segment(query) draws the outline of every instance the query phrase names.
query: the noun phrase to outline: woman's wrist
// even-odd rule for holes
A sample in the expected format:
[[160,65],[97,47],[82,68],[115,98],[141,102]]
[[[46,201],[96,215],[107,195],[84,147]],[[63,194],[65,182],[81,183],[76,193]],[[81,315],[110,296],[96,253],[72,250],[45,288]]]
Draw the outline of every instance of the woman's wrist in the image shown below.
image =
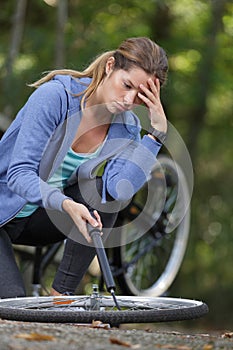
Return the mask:
[[167,133],[162,131],[160,131],[153,127],[150,127],[148,131],[148,136],[150,136],[150,137],[155,139],[155,140],[160,142],[160,143],[164,144],[166,139]]
[[65,212],[69,213],[72,208],[74,201],[70,198],[66,198],[62,203],[62,207]]

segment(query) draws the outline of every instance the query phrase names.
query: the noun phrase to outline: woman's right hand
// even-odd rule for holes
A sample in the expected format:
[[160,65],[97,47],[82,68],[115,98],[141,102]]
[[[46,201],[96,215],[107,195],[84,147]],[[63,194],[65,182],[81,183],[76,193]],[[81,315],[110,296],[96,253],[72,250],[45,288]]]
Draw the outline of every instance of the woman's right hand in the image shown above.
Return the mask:
[[94,212],[93,212],[96,218],[96,219],[92,216],[90,212],[85,205],[81,204],[69,199],[65,199],[63,202],[63,208],[66,213],[70,216],[77,227],[82,234],[89,243],[92,241],[87,229],[87,222],[94,227],[98,227],[102,230],[102,224],[101,219],[97,211],[95,209]]

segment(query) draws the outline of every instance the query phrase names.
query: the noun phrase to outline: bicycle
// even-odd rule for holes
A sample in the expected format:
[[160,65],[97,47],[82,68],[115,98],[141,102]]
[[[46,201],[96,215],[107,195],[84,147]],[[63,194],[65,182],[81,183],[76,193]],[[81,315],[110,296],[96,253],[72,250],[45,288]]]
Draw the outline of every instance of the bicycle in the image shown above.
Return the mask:
[[[107,254],[109,258],[112,273],[117,282],[121,293],[128,295],[147,296],[160,296],[165,294],[175,279],[182,264],[188,242],[190,218],[188,187],[182,169],[168,157],[163,155],[159,157],[159,161],[155,166],[149,181],[133,198],[127,207],[119,213],[115,228],[115,236],[119,238],[113,247],[107,249]],[[34,256],[21,250],[16,250],[22,261],[33,261],[32,295],[39,296],[41,288],[46,291],[43,281],[44,273],[54,260],[55,256],[62,246],[63,242],[44,248],[40,247],[36,248]],[[101,278],[99,289],[103,290],[103,279]]]
[[[42,296],[0,300],[0,317],[10,319],[43,322],[74,322],[88,323],[94,320],[99,320],[113,324],[130,323],[176,321],[200,317],[208,312],[208,306],[203,302],[195,300],[161,297],[174,280],[182,262],[186,248],[189,231],[189,209],[183,216],[188,200],[188,190],[182,170],[168,158],[163,156],[155,167],[148,184],[136,194],[130,204],[119,215],[117,222],[120,232],[120,246],[116,246],[110,249],[111,268],[108,263],[108,259],[104,248],[100,248],[102,238],[98,237],[97,252],[98,258],[103,274],[101,285],[104,281],[111,296],[101,295],[95,285],[90,295],[78,296],[47,297]],[[59,248],[58,244],[49,248],[43,257],[41,265],[41,258],[33,276],[40,277],[42,265],[43,269]],[[160,271],[154,276],[155,269],[160,259],[155,261],[153,258],[159,250],[163,250],[170,240],[171,241]],[[115,284],[112,276],[115,277],[120,286],[122,291],[132,296],[115,296]],[[167,190],[163,201],[159,206],[155,199],[159,190],[164,190],[164,184]],[[145,199],[148,186],[157,190],[150,192],[150,200]],[[146,228],[145,234],[141,234],[142,227]],[[131,235],[138,238],[130,240]]]
[[21,321],[40,322],[44,322],[75,323],[79,322],[84,323],[90,323],[96,320],[113,325],[118,325],[124,323],[139,323],[154,322],[177,321],[196,318],[202,316],[208,312],[208,308],[206,304],[200,301],[193,300],[161,297],[123,296],[116,297],[115,293],[116,287],[101,238],[101,234],[98,228],[94,228],[89,225],[89,232],[94,243],[106,286],[107,290],[112,296],[108,296],[99,294],[97,286],[93,286],[93,291],[91,295],[79,296],[37,297],[16,298],[0,300],[0,317],[7,319],[12,319]]

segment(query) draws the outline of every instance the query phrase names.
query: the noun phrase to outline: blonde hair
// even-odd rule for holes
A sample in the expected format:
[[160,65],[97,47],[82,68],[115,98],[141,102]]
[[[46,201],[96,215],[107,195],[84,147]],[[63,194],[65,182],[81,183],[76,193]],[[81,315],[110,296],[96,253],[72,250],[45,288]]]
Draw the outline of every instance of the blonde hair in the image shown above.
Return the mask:
[[83,93],[82,104],[83,106],[84,99],[91,97],[103,80],[105,76],[105,69],[107,61],[111,57],[115,57],[114,70],[122,69],[127,71],[136,66],[142,69],[148,74],[156,76],[159,79],[161,87],[166,82],[168,69],[168,62],[166,53],[160,46],[148,38],[144,37],[128,38],[114,51],[107,51],[99,56],[83,71],[79,71],[68,69],[53,70],[37,81],[29,85],[29,86],[37,88],[42,84],[54,78],[55,75],[70,75],[75,78],[89,77],[93,79],[90,84]]

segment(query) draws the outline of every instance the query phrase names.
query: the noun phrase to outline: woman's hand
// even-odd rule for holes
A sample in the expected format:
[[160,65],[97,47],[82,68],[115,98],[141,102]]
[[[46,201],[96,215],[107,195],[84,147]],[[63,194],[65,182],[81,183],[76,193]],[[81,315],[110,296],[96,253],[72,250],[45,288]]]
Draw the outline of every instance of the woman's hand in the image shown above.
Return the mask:
[[95,218],[93,218],[93,217],[85,205],[81,204],[69,199],[65,199],[63,202],[63,207],[64,211],[68,213],[79,230],[85,238],[89,243],[92,241],[87,229],[87,222],[94,227],[99,227],[100,231],[102,228],[102,224],[101,219],[97,211],[95,209],[94,212]]
[[149,79],[148,80],[148,87],[142,84],[140,85],[140,89],[141,89],[143,93],[139,92],[138,93],[139,98],[143,101],[148,108],[149,110],[149,115],[151,122],[151,126],[159,131],[161,131],[165,133],[167,132],[167,121],[162,104],[161,105],[160,94],[160,84],[159,79],[155,78],[155,83],[151,78]]

